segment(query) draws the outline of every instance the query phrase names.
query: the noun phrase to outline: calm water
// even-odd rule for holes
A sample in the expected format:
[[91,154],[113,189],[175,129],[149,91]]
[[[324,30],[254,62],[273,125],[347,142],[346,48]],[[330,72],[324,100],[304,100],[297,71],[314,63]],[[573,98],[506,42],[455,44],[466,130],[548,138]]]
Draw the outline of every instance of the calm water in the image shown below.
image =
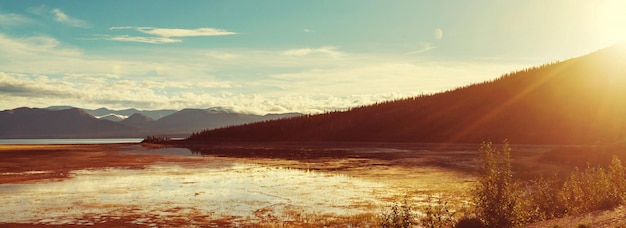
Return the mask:
[[120,143],[138,143],[142,141],[142,138],[96,138],[92,139],[0,139],[0,144],[99,144]]
[[176,164],[168,163],[151,165],[143,169],[131,169],[115,168],[76,170],[71,172],[69,179],[20,184],[0,184],[0,222],[18,222],[23,223],[91,225],[114,218],[130,217],[133,223],[155,226],[181,220],[189,220],[189,224],[205,224],[212,219],[233,218],[238,222],[257,221],[270,215],[285,221],[290,219],[291,215],[304,213],[346,215],[374,211],[380,207],[382,198],[388,198],[394,195],[390,187],[384,184],[346,176],[326,173],[232,162],[218,158],[211,158],[195,164]]

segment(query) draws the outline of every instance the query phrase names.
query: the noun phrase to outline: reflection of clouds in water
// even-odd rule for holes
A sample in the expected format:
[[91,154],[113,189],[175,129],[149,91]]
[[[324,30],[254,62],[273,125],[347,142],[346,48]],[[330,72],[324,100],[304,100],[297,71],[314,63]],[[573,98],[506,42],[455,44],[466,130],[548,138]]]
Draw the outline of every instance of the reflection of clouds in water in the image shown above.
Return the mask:
[[[103,216],[144,216],[149,213],[164,216],[186,216],[179,214],[183,210],[203,215],[252,217],[255,210],[271,207],[277,212],[288,209],[298,208],[304,212],[350,214],[371,210],[368,206],[380,204],[379,197],[392,195],[385,185],[340,175],[291,169],[232,163],[216,158],[214,162],[187,167],[171,164],[152,165],[144,169],[118,169],[79,170],[72,172],[73,178],[63,181],[32,184],[20,184],[21,188],[0,188],[0,197],[5,206],[0,208],[0,222],[29,222],[68,223],[90,214],[97,214]],[[177,210],[179,213],[172,213],[167,210]]]

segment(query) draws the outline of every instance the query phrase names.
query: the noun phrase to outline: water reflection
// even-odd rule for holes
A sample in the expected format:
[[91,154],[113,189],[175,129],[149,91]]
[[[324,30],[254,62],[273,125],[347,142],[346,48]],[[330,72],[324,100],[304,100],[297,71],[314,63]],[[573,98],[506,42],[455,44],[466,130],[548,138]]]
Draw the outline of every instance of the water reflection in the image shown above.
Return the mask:
[[241,220],[252,221],[259,219],[259,211],[271,211],[275,217],[284,217],[287,212],[353,214],[376,210],[381,203],[380,199],[392,194],[385,185],[341,175],[247,164],[234,163],[216,158],[205,163],[185,165],[175,164],[159,164],[140,169],[125,169],[117,168],[90,170],[78,170],[71,173],[72,178],[61,181],[51,181],[32,184],[14,184],[9,187],[0,188],[0,197],[4,205],[0,209],[0,222],[40,223],[49,224],[78,224],[87,225],[104,221],[108,218],[133,217],[135,223],[142,224],[155,223],[173,219],[214,219],[224,217],[234,217]]
[[[131,153],[143,153],[169,155],[202,156],[210,156],[244,158],[271,158],[293,160],[305,160],[331,158],[349,158],[362,157],[364,156],[349,149],[341,148],[322,148],[295,146],[249,146],[212,146],[180,147],[154,146],[147,144],[135,145],[127,146],[125,150]],[[375,154],[369,153],[368,156],[374,156]]]

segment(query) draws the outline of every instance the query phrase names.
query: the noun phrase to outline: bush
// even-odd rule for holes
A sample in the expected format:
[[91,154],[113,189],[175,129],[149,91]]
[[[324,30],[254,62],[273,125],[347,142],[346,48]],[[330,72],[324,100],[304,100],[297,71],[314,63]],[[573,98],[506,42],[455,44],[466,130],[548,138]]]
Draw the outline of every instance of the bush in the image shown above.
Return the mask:
[[442,197],[436,197],[428,196],[428,201],[426,206],[423,210],[425,216],[420,220],[422,227],[434,228],[445,227],[453,227],[457,220],[455,217],[457,213],[456,210],[452,209],[448,202],[443,200]]
[[479,168],[480,173],[479,181],[475,190],[473,199],[476,209],[476,214],[486,227],[511,227],[533,222],[561,217],[567,214],[573,214],[590,212],[595,210],[610,209],[626,202],[626,175],[625,170],[620,160],[615,155],[608,168],[587,166],[584,170],[575,169],[563,183],[555,177],[548,179],[541,177],[523,186],[512,179],[510,160],[510,149],[506,141],[500,150],[488,142],[482,144],[480,149],[481,161]]
[[583,213],[601,209],[608,209],[617,206],[617,202],[612,200],[610,194],[612,187],[607,174],[603,168],[593,167],[587,167],[585,170],[581,171],[577,168],[564,183],[560,193],[567,209],[569,213]]
[[[454,209],[449,202],[442,197],[434,197],[429,195],[426,203],[424,207],[419,209],[424,215],[418,220],[418,216],[416,212],[414,212],[414,207],[408,203],[407,197],[401,203],[395,202],[389,210],[383,212],[380,216],[379,225],[381,227],[411,227],[415,226],[432,228],[449,227],[454,227],[457,222],[457,210]],[[466,216],[465,206],[462,211]]]
[[484,223],[486,227],[511,227],[521,224],[521,219],[518,213],[519,207],[518,197],[521,192],[517,184],[513,181],[510,160],[510,148],[506,140],[503,146],[499,149],[493,147],[492,143],[484,141],[479,150],[481,158],[481,163],[479,167],[480,177],[478,184],[475,190],[473,199],[476,206],[476,214]]
[[522,206],[522,215],[524,223],[528,223],[562,217],[566,211],[562,201],[558,193],[560,189],[560,184],[556,175],[551,178],[545,178],[542,176],[530,182],[525,192],[522,196],[521,202]]
[[617,205],[626,203],[626,174],[622,163],[617,156],[613,156],[613,157],[608,169],[608,174],[609,182],[612,183],[610,191],[610,201],[614,202]]
[[412,227],[416,222],[416,215],[413,211],[413,209],[406,198],[400,203],[395,202],[389,211],[385,211],[381,214],[380,219],[380,227],[387,228],[405,228]]

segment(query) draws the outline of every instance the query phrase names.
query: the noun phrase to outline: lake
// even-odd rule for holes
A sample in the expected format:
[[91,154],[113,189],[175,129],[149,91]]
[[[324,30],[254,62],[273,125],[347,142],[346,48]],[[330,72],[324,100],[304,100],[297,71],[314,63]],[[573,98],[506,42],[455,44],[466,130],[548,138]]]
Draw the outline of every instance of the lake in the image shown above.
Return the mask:
[[[183,148],[154,148],[133,144],[79,144],[75,145],[0,145],[0,192],[0,226],[9,226],[15,223],[26,225],[52,225],[116,227],[138,226],[157,227],[210,227],[257,226],[278,227],[283,226],[374,227],[381,212],[390,208],[393,203],[404,199],[415,205],[415,215],[422,215],[418,208],[430,203],[428,196],[445,197],[451,204],[462,205],[467,202],[467,190],[473,186],[474,177],[449,168],[464,169],[472,164],[475,152],[453,151],[446,153],[423,151],[422,147],[415,148],[371,147],[337,149],[336,144],[329,147],[316,146],[304,148],[280,145],[263,147],[231,145],[220,152],[196,152]],[[445,168],[429,166],[428,164],[444,164]],[[444,163],[453,157],[454,163]],[[50,140],[56,144],[61,140]]]
[[62,180],[43,181],[32,183],[0,185],[0,197],[4,205],[0,209],[0,222],[15,222],[33,224],[66,225],[92,225],[125,217],[132,224],[143,224],[151,226],[161,226],[167,224],[176,224],[178,220],[184,220],[186,225],[210,224],[212,220],[227,218],[236,224],[262,221],[271,218],[290,221],[294,215],[353,215],[377,210],[385,203],[381,199],[393,197],[397,193],[386,184],[343,175],[313,171],[239,163],[217,158],[213,158],[194,164],[175,164],[169,163],[150,165],[143,169],[114,168],[75,170],[70,173],[71,178]]
[[0,139],[0,144],[18,144],[22,145],[29,144],[34,144],[38,145],[47,144],[100,144],[123,143],[138,143],[142,141],[142,138],[88,138],[84,139]]

